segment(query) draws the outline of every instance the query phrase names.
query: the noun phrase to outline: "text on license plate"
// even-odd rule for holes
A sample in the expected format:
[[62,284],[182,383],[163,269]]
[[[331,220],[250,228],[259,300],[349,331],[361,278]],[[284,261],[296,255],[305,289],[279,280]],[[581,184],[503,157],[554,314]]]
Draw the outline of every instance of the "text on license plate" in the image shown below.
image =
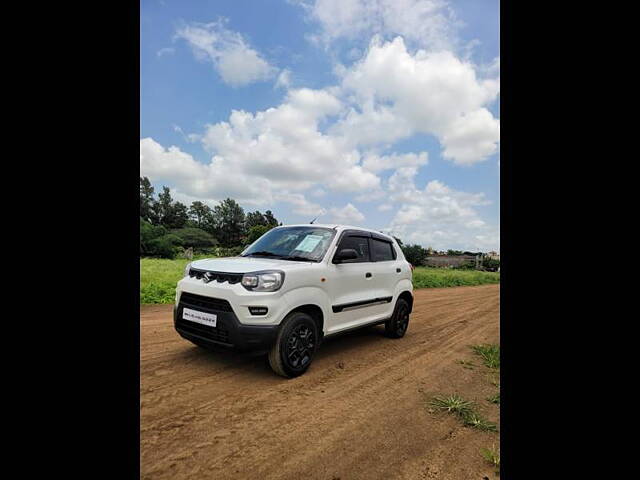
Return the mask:
[[217,319],[217,315],[198,311],[187,308],[183,308],[182,315],[183,319],[199,323],[205,325],[209,326],[216,327]]

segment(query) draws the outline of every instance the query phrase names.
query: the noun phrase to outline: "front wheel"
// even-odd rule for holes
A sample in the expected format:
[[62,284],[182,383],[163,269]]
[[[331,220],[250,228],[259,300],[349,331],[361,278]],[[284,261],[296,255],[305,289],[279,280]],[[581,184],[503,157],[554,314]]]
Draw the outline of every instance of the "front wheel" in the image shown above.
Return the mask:
[[406,300],[400,298],[397,302],[392,316],[385,324],[385,332],[388,337],[393,338],[402,338],[405,334],[408,327],[409,319],[409,306]]
[[294,312],[283,321],[276,340],[268,356],[269,364],[274,372],[284,377],[290,378],[302,375],[309,368],[317,347],[318,334],[316,324],[310,316],[301,312]]

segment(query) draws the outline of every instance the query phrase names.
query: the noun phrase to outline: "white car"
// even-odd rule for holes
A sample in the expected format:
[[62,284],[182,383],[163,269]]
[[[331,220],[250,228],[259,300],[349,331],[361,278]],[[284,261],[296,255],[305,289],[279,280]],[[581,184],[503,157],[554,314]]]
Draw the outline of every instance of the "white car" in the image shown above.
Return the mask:
[[177,284],[174,318],[175,329],[184,338],[205,348],[219,346],[245,350],[267,350],[270,365],[276,373],[286,377],[302,375],[310,365],[317,349],[324,338],[361,327],[384,323],[387,336],[398,339],[405,335],[413,305],[412,269],[394,238],[366,229],[346,226],[305,224],[277,227],[266,233],[236,257],[197,260],[187,265],[183,278]]

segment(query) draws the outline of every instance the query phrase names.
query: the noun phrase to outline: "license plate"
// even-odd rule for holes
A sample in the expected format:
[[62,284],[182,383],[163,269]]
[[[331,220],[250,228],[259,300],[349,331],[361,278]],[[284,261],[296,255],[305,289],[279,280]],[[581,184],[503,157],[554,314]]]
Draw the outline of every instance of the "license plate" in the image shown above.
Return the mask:
[[213,327],[216,327],[217,319],[217,315],[198,311],[187,308],[183,308],[183,312],[182,315],[183,319],[194,322]]

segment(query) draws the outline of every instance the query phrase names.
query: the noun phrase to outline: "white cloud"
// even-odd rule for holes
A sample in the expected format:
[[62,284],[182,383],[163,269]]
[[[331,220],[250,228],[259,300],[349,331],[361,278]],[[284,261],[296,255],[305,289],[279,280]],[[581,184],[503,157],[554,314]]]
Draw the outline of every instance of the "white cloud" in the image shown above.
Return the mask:
[[169,55],[174,53],[175,51],[175,49],[171,47],[164,47],[166,48],[162,48],[156,52],[156,54],[158,57],[162,57],[164,55]]
[[346,39],[369,38],[376,33],[385,36],[402,35],[409,41],[428,48],[438,50],[450,48],[455,44],[456,31],[460,25],[447,1],[441,0],[300,0],[292,2],[304,7],[310,17],[320,25],[321,29],[319,39],[327,44],[338,39]]
[[455,190],[437,180],[429,181],[423,189],[417,188],[414,181],[417,171],[416,167],[404,167],[397,170],[390,178],[388,183],[389,199],[400,204],[399,208],[389,226],[389,231],[398,236],[406,243],[415,243],[440,249],[456,248],[461,249],[499,249],[499,233],[498,229],[482,220],[477,208],[489,204],[483,193],[474,194]]
[[366,156],[363,161],[363,168],[374,173],[386,170],[394,169],[407,166],[422,166],[428,163],[428,152],[422,152],[418,154],[414,153],[400,154],[395,153],[388,155],[383,155],[371,154]]
[[365,217],[353,204],[349,203],[341,208],[334,207],[328,210],[329,218],[334,222],[339,224],[356,225],[360,225],[365,219]]
[[226,20],[222,19],[218,21],[205,24],[201,23],[193,23],[185,25],[178,29],[175,35],[175,39],[183,39],[188,42],[197,58],[203,61],[210,61],[221,77],[224,82],[234,87],[244,86],[253,83],[270,79],[275,75],[277,69],[273,67],[255,50],[250,47],[240,33],[229,30],[225,26]]
[[342,139],[321,133],[318,125],[321,120],[340,111],[341,103],[336,97],[323,90],[300,89],[289,91],[287,98],[280,106],[253,114],[242,111],[233,111],[228,121],[208,126],[202,139],[204,147],[214,152],[237,171],[269,179],[274,184],[292,191],[309,189],[315,184],[322,184],[331,190],[347,192],[355,192],[375,188],[380,184],[380,179],[374,174],[365,170],[359,165],[360,155],[358,151],[350,148]]
[[289,89],[291,85],[291,74],[290,70],[286,69],[283,69],[278,76],[274,87],[277,88]]
[[[472,63],[464,62],[448,51],[433,53],[420,50],[413,54],[409,53],[402,38],[398,37],[391,42],[381,43],[378,38],[372,41],[366,56],[345,74],[342,85],[345,94],[351,93],[357,103],[363,106],[361,115],[369,116],[377,109],[370,104],[387,104],[384,123],[393,124],[395,119],[401,123],[410,126],[394,133],[388,130],[383,134],[384,140],[391,142],[407,136],[411,132],[436,135],[444,148],[444,156],[457,164],[468,165],[484,160],[496,151],[499,140],[499,121],[484,107],[496,99],[500,84],[497,78],[479,79]],[[358,127],[367,121],[358,118],[359,114],[351,112],[343,121],[343,125]]]
[[377,207],[377,211],[384,212],[393,210],[393,206],[389,204],[382,204]]

